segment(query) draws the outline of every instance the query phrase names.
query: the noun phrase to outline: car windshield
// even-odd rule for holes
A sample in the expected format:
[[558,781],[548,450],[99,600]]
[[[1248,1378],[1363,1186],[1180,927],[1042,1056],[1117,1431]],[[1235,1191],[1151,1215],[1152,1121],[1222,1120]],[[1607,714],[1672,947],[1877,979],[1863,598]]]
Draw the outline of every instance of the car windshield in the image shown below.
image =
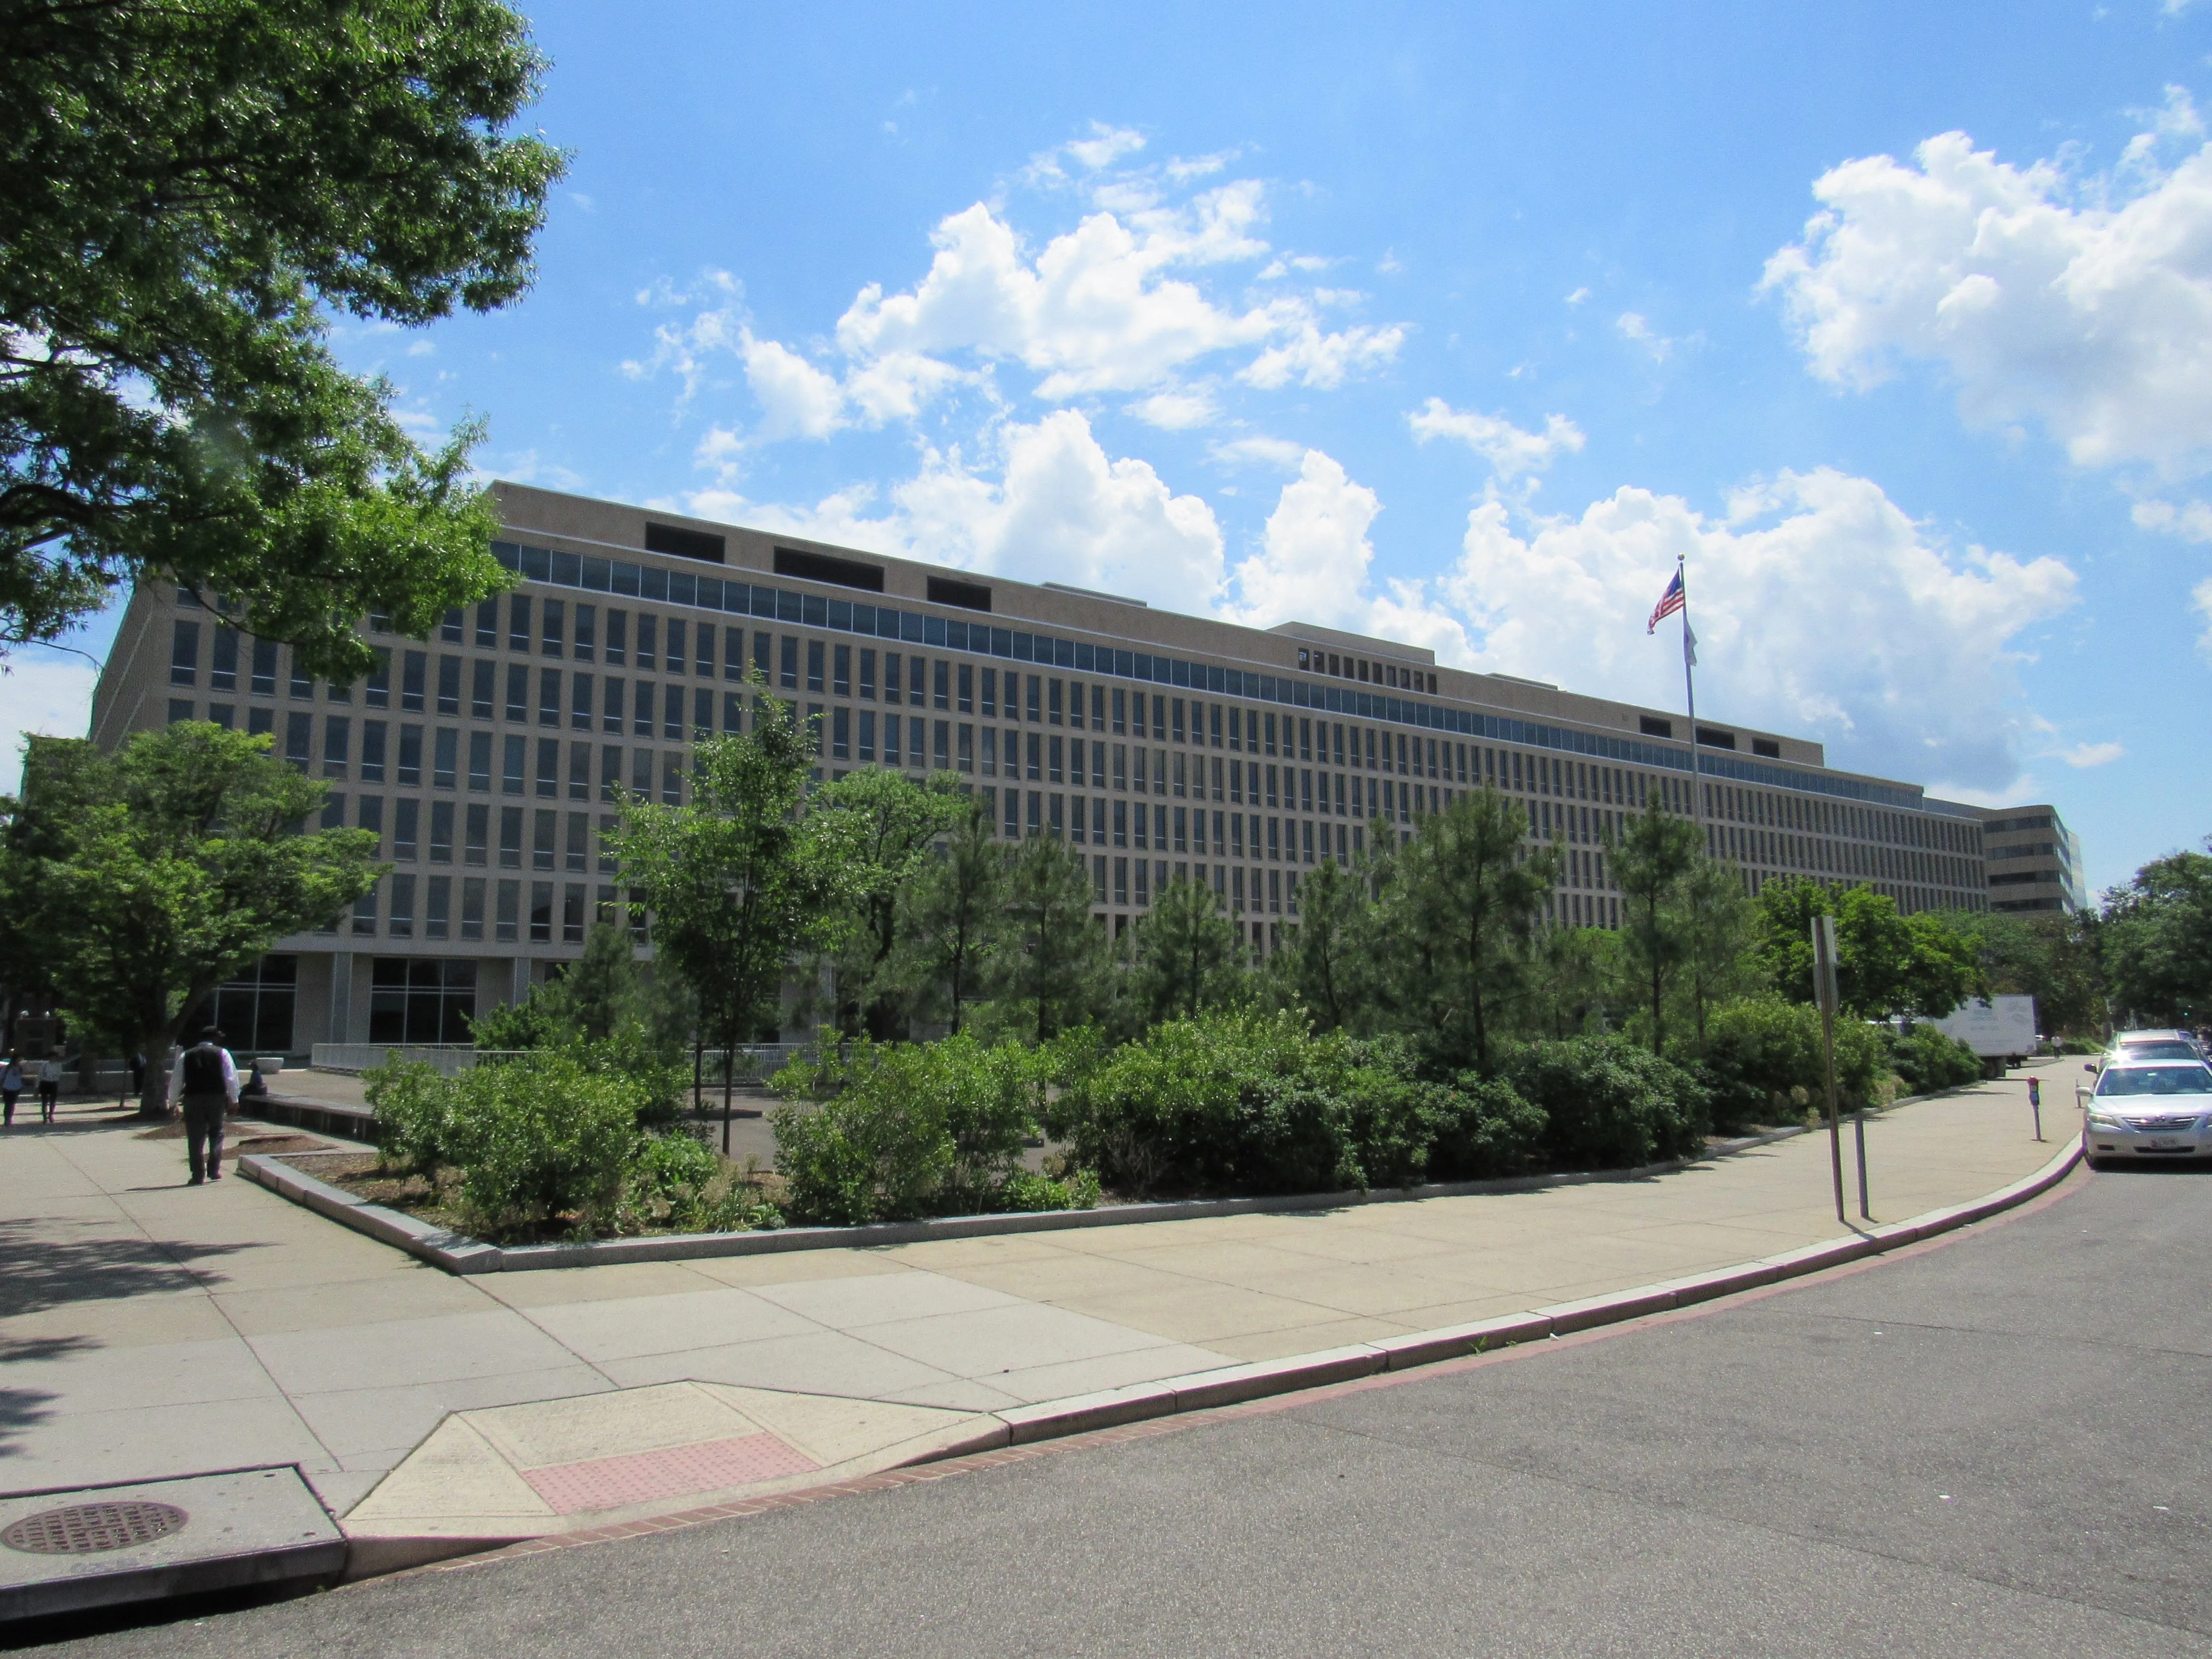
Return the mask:
[[2212,1071],[2201,1065],[2112,1067],[2104,1073],[2095,1090],[2100,1097],[2118,1096],[2167,1096],[2212,1092]]
[[2199,1057],[2191,1044],[2178,1040],[2170,1039],[2125,1043],[2121,1051],[2125,1058],[2131,1060],[2193,1060]]

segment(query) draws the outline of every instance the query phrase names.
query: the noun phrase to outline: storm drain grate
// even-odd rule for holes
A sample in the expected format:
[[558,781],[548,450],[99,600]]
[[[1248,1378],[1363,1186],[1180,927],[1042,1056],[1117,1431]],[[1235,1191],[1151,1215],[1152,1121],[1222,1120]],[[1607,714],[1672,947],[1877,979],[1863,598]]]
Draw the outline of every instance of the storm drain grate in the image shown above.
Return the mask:
[[153,1501],[132,1500],[74,1504],[33,1514],[0,1529],[0,1544],[17,1552],[46,1555],[79,1555],[102,1553],[149,1543],[181,1529],[190,1519],[186,1510],[173,1505]]

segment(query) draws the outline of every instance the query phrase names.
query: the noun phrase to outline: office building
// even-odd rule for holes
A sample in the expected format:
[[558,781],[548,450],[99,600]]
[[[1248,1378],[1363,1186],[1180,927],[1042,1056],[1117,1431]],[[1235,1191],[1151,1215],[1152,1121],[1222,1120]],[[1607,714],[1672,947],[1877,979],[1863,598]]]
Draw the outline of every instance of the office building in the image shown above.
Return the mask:
[[1299,882],[1322,858],[1356,859],[1378,821],[1401,835],[1466,790],[1496,784],[1565,855],[1552,918],[1563,925],[1620,925],[1604,837],[1649,799],[1702,817],[1713,853],[1740,866],[1751,890],[1786,874],[1871,883],[1908,910],[1984,905],[1982,817],[1911,784],[1831,769],[1817,742],[1714,722],[1690,729],[1679,715],[1438,665],[1429,650],[1291,623],[1266,631],[1054,584],[1031,585],[502,483],[498,556],[518,578],[513,592],[449,615],[432,639],[406,641],[366,620],[380,665],[365,683],[342,688],[298,673],[286,648],[237,631],[215,597],[149,586],[133,595],[96,694],[92,736],[104,746],[161,723],[195,718],[272,735],[278,754],[331,787],[325,822],[375,830],[392,873],[331,931],[287,939],[252,975],[226,990],[220,1016],[240,1047],[301,1051],[314,1042],[457,1042],[469,1014],[514,997],[577,951],[593,917],[634,919],[600,839],[624,790],[679,801],[690,744],[758,718],[744,677],[755,670],[814,726],[822,778],[872,765],[958,775],[1004,837],[1060,836],[1087,860],[1099,921],[1120,933],[1176,877],[1210,884],[1256,950],[1272,950],[1297,920]]
[[2057,808],[2048,803],[1986,809],[1981,811],[1988,876],[1988,908],[2000,913],[2075,912],[2088,908],[2079,838],[2066,827]]

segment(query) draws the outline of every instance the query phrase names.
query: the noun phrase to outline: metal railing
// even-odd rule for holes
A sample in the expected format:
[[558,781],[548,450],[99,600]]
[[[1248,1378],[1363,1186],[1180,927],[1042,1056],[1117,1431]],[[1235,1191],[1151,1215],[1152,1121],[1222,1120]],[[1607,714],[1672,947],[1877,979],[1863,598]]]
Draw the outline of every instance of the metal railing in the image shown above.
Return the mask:
[[[526,1051],[482,1050],[471,1044],[315,1043],[311,1049],[310,1065],[316,1070],[355,1073],[383,1065],[392,1057],[431,1064],[447,1077],[473,1067],[482,1060],[510,1058]],[[809,1042],[745,1045],[735,1050],[734,1078],[740,1082],[763,1081],[793,1059],[812,1056],[816,1047]],[[720,1085],[724,1051],[711,1048],[703,1052],[702,1074],[707,1082]]]

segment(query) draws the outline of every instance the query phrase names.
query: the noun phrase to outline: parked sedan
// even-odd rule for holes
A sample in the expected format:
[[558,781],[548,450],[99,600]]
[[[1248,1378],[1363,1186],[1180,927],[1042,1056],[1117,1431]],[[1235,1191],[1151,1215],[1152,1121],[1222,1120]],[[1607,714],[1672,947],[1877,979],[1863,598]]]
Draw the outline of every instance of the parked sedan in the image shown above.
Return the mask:
[[2120,1158],[2212,1156],[2212,1072],[2200,1060],[2187,1063],[2130,1057],[2114,1060],[2104,1067],[2087,1098],[2083,1133],[2083,1153],[2093,1169]]

